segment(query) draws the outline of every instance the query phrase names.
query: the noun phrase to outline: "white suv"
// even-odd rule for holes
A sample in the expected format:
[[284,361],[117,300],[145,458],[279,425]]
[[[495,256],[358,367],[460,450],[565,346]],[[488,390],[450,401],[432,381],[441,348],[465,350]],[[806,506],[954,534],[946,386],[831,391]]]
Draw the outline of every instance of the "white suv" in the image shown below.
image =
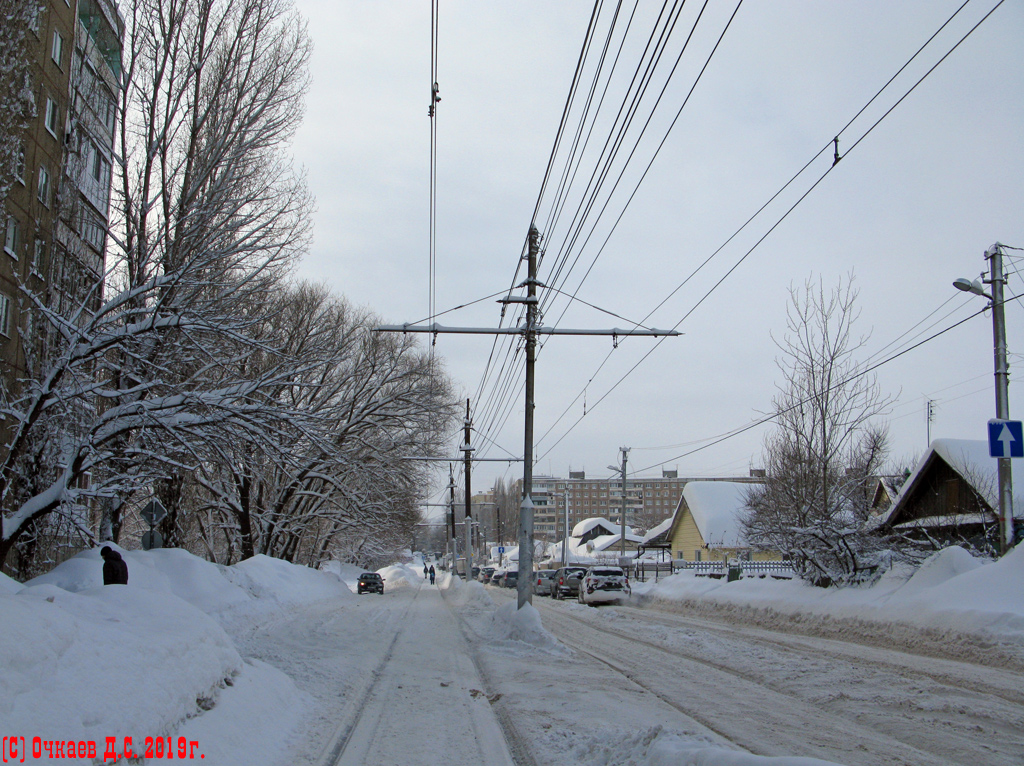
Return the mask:
[[601,565],[590,567],[580,582],[578,601],[583,604],[618,603],[627,599],[630,594],[630,587],[627,575],[621,567]]

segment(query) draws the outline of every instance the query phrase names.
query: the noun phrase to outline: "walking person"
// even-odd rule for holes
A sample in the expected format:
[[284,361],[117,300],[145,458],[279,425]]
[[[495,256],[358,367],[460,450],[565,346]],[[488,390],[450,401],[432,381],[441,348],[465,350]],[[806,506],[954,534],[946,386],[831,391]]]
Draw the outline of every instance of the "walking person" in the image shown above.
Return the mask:
[[425,561],[424,564],[423,570],[424,574],[424,579],[427,579],[429,575],[429,570],[427,565]]
[[430,584],[433,585],[435,584],[435,577],[436,573],[433,565],[431,565],[429,569],[429,574]]
[[117,584],[127,585],[128,581],[128,569],[126,563],[118,552],[114,550],[109,546],[104,546],[101,550],[101,556],[104,560],[102,572],[103,574],[104,585]]

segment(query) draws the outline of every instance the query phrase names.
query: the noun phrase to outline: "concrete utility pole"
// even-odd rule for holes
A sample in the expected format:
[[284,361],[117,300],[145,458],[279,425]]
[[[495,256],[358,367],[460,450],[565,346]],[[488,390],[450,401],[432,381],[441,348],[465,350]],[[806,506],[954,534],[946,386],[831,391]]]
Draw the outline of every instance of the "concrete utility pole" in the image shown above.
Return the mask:
[[539,251],[539,233],[535,226],[530,226],[528,242],[528,268],[526,308],[525,349],[526,358],[525,381],[524,475],[523,484],[523,502],[521,506],[519,533],[519,556],[517,584],[518,608],[532,602],[533,578],[533,548],[534,544],[532,488],[535,396],[536,327],[537,299],[536,295],[537,279],[537,263]]
[[[456,537],[455,516],[455,491],[456,487],[454,479],[453,467],[452,463],[449,463],[449,480],[448,487],[449,493],[449,516],[450,526],[448,540],[452,542],[454,552],[454,542]],[[455,568],[455,557],[453,552],[452,567]]]
[[[405,324],[399,325],[383,325],[373,328],[378,332],[446,334],[521,335],[525,337],[526,359],[526,396],[523,500],[520,509],[519,552],[520,572],[526,571],[527,576],[518,578],[518,603],[520,608],[531,601],[532,593],[533,539],[533,510],[532,493],[534,413],[534,369],[536,358],[536,340],[538,335],[611,336],[616,344],[620,338],[637,336],[656,337],[675,337],[680,335],[679,331],[644,328],[597,330],[543,327],[538,322],[537,271],[540,237],[536,227],[531,226],[528,238],[528,277],[526,282],[518,287],[527,287],[529,293],[524,297],[509,296],[499,301],[505,304],[518,303],[526,305],[525,326],[492,328],[474,327],[446,327],[433,322],[426,325]],[[468,466],[467,460],[467,514],[469,509]],[[467,431],[466,447],[470,446]],[[507,462],[502,459],[491,459],[497,462]]]
[[[990,280],[992,296],[996,410],[996,418],[1003,420],[1009,420],[1008,376],[1003,289],[1006,280],[1003,273],[1001,244],[997,242],[984,255],[990,262]],[[998,457],[997,463],[1001,525],[1001,551],[1004,555],[1013,546],[1014,530],[1011,457]]]
[[[1003,290],[1006,281],[1003,271],[1001,243],[997,242],[985,252],[984,256],[990,263],[990,278],[985,280],[960,278],[952,284],[958,289],[988,298],[992,301],[989,306],[992,310],[993,324],[996,414],[998,420],[1009,420],[1008,377]],[[1000,539],[1000,550],[1003,555],[1012,547],[1015,533],[1013,511],[1011,457],[997,457]],[[981,281],[991,286],[991,294],[984,292]]]
[[626,554],[626,520],[627,498],[626,488],[627,462],[629,447],[621,447],[622,463],[621,471],[622,483],[621,535],[620,546],[620,558],[624,558]]
[[471,445],[471,428],[472,422],[470,418],[470,402],[467,398],[466,415],[464,422],[464,444],[461,449],[464,454],[465,492],[465,541],[466,571],[465,575],[467,583],[472,578],[471,509],[471,475],[472,453],[474,449]]
[[564,531],[562,549],[562,566],[567,566],[567,542],[569,534],[569,491],[567,487],[564,496]]

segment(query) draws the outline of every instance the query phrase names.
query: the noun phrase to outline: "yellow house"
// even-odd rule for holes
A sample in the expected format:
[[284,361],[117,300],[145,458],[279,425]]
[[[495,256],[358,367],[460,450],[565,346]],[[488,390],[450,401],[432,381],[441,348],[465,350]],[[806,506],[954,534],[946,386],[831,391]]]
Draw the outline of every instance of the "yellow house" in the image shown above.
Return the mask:
[[690,481],[685,486],[673,517],[669,533],[673,558],[691,561],[710,561],[740,558],[757,561],[782,559],[781,553],[774,551],[755,551],[745,544],[741,534],[740,517],[751,483],[727,481]]

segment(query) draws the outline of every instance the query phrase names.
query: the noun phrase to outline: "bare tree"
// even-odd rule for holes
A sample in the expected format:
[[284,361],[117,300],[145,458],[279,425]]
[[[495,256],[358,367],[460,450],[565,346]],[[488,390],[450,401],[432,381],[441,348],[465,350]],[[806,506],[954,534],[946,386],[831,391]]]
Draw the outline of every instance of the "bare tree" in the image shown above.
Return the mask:
[[254,444],[276,450],[288,436],[289,415],[273,395],[294,373],[285,357],[251,375],[244,361],[258,354],[278,354],[259,334],[266,309],[308,238],[310,199],[302,178],[294,173],[284,151],[300,119],[310,45],[306,29],[287,0],[130,0],[120,3],[127,21],[118,154],[122,161],[114,183],[106,293],[96,301],[102,282],[75,310],[60,312],[23,287],[41,326],[56,339],[19,399],[5,403],[2,414],[16,424],[0,469],[0,507],[3,511],[0,562],[28,525],[86,494],[108,498],[103,536],[117,536],[121,508],[132,492],[183,471],[193,471],[218,443]]
[[868,511],[870,477],[879,473],[886,457],[886,428],[876,423],[891,401],[882,395],[874,376],[864,374],[856,358],[867,339],[853,335],[857,293],[850,277],[831,291],[809,280],[799,289],[791,287],[786,336],[778,345],[784,356],[777,362],[784,378],[774,402],[776,430],[766,438],[764,449],[766,481],[750,490],[743,525],[748,542],[756,547],[780,551],[791,558],[799,574],[821,584],[847,581],[877,567],[876,555],[882,546],[860,532]]

